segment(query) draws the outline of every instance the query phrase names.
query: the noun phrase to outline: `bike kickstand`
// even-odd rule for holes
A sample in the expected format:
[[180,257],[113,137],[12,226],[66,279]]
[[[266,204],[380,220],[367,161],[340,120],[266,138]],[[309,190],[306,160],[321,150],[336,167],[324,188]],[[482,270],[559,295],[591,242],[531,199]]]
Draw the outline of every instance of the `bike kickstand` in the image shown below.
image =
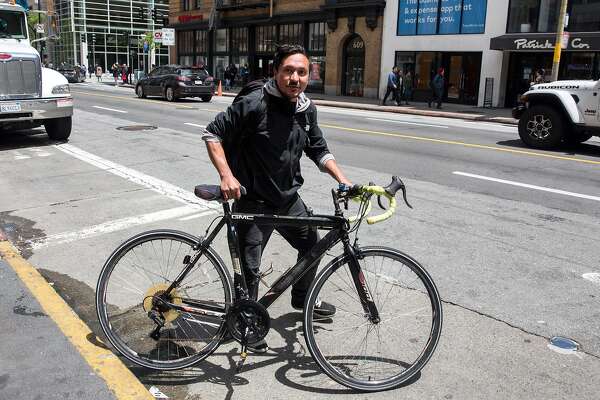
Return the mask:
[[236,373],[240,371],[247,358],[248,354],[247,352],[247,348],[246,344],[242,344],[242,347],[240,355],[240,360],[237,362],[236,367]]

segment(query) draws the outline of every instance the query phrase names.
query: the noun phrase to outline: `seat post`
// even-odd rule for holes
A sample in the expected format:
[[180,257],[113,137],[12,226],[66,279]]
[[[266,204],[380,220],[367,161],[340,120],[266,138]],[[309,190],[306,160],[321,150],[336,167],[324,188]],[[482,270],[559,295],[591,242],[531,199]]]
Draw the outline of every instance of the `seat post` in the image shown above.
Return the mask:
[[226,201],[225,201],[221,204],[223,204],[223,209],[225,217],[229,216],[231,213],[231,209],[229,203]]

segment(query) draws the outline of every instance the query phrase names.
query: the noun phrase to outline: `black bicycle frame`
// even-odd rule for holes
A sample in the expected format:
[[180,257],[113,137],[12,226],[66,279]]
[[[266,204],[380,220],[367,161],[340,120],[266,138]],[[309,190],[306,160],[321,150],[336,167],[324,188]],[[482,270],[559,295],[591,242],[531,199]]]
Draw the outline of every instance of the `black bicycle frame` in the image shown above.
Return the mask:
[[[343,216],[316,215],[301,217],[238,213],[232,212],[228,203],[223,203],[224,216],[213,230],[195,246],[196,254],[191,258],[184,269],[165,292],[167,294],[177,287],[208,248],[223,226],[227,225],[227,232],[228,242],[234,273],[234,299],[248,298],[248,291],[241,262],[237,226],[241,224],[252,224],[274,226],[310,226],[331,231],[317,242],[310,251],[293,266],[284,272],[274,283],[266,294],[258,301],[266,308],[273,304],[284,291],[302,278],[305,273],[317,262],[323,257],[326,251],[342,241],[352,276],[364,310],[373,321],[379,321],[378,311],[372,299],[358,260],[358,256],[350,242],[348,232],[349,227],[348,222]],[[180,306],[163,301],[173,308],[189,312],[196,312],[204,315],[223,316],[222,308],[199,301],[191,299],[185,302],[195,307]]]

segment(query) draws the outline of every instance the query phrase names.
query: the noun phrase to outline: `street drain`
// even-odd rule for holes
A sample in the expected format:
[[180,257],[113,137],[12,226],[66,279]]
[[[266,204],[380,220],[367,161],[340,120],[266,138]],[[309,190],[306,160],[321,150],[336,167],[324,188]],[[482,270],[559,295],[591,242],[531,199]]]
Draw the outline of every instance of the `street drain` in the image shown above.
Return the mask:
[[571,339],[559,336],[555,336],[550,339],[550,343],[548,344],[548,348],[552,350],[561,354],[575,354],[579,348],[579,344],[575,341]]
[[157,129],[157,126],[147,125],[132,125],[128,126],[121,126],[116,128],[117,130],[132,131],[136,131],[153,130]]

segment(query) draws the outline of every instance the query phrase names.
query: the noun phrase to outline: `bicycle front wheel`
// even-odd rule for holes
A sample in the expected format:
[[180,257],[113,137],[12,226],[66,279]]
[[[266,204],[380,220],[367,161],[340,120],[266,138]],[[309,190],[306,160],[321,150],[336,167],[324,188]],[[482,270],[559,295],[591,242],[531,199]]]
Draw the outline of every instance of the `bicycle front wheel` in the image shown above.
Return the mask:
[[[197,252],[193,249],[199,239],[181,232],[166,230],[144,232],[126,241],[109,257],[102,270],[96,290],[96,304],[100,325],[112,345],[125,357],[138,365],[159,370],[171,370],[188,367],[207,357],[217,348],[226,329],[224,319],[199,315],[172,309],[161,309],[159,314],[164,323],[157,335],[151,336],[158,325],[149,317],[148,312],[153,309],[152,298],[165,292],[184,269]],[[169,299],[171,303],[184,306],[189,305],[206,304],[225,313],[232,301],[231,279],[219,256],[210,247],[195,264],[179,285],[171,293]]]
[[[370,321],[364,310],[348,265],[348,256],[341,256],[333,260],[323,269],[310,288],[304,313],[304,332],[308,348],[316,362],[326,374],[339,383],[351,388],[364,391],[377,391],[396,388],[417,374],[432,356],[441,334],[442,318],[442,307],[437,288],[428,273],[413,259],[397,250],[381,247],[368,247],[356,252],[367,286],[380,315],[380,322],[374,323]],[[312,313],[320,298],[334,305],[338,312],[331,318],[318,318]]]

